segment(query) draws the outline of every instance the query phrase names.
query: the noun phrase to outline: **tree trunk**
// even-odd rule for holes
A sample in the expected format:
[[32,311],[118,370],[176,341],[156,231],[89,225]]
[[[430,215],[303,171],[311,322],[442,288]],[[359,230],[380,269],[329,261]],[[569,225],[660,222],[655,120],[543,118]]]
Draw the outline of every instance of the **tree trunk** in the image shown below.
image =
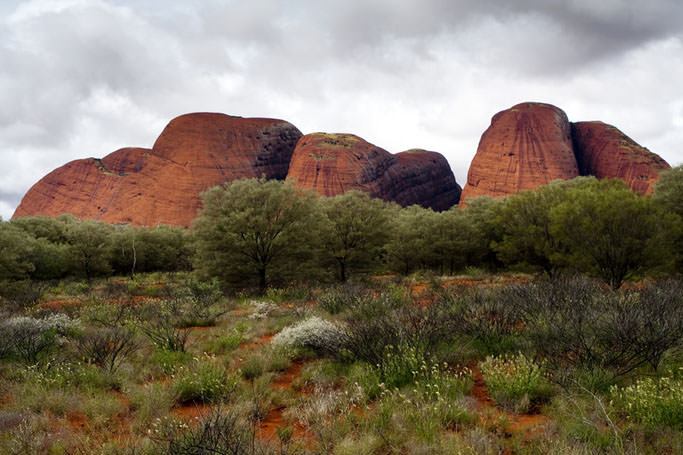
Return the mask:
[[266,290],[267,286],[267,285],[266,267],[263,267],[259,269],[259,290],[260,294],[264,294]]
[[340,280],[343,284],[344,283],[348,280],[347,279],[346,265],[344,261],[340,261]]
[[137,260],[136,253],[135,240],[133,237],[132,247],[133,259],[131,273],[131,277],[134,277],[135,273],[136,264]]

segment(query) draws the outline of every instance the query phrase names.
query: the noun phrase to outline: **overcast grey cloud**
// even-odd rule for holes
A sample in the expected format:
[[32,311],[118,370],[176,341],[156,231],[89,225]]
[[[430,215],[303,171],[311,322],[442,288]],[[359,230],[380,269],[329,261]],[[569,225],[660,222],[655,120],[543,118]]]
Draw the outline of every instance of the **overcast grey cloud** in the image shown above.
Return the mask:
[[167,121],[184,112],[213,111],[246,116],[267,116],[287,119],[304,131],[353,132],[393,152],[418,147],[439,151],[447,157],[461,184],[482,133],[495,112],[526,100],[551,102],[563,108],[573,120],[600,119],[613,124],[675,165],[683,161],[683,2],[676,0],[631,1],[627,0],[405,0],[297,0],[205,1],[159,0],[36,0],[0,2],[0,216],[9,219],[22,194],[45,173],[72,159],[105,155],[122,146],[150,146]]

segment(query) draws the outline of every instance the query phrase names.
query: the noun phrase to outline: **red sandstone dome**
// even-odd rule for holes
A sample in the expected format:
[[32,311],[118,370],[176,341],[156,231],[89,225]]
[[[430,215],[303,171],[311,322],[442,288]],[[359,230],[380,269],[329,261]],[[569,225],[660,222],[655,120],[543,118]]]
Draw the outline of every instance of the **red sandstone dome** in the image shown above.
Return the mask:
[[477,152],[470,166],[466,185],[463,190],[462,200],[484,195],[496,197],[515,193],[523,190],[532,189],[557,179],[570,179],[579,175],[577,162],[573,152],[570,124],[565,113],[560,109],[549,104],[533,103],[523,103],[496,114],[492,119],[491,124],[481,138]]
[[670,166],[657,155],[638,145],[615,127],[599,122],[582,122],[570,124],[563,110],[548,104],[527,102],[519,104],[496,114],[482,137],[468,173],[467,182],[463,190],[462,202],[478,196],[506,196],[523,190],[532,189],[557,179],[569,179],[582,175],[592,175],[598,178],[621,178],[635,191],[644,194],[650,192],[659,172]]
[[659,172],[670,168],[669,164],[658,155],[639,145],[615,127],[598,121],[580,122],[572,124],[572,133],[579,170],[582,175],[593,175],[598,178],[619,178],[625,181],[633,191],[643,194],[651,193],[658,178]]
[[121,149],[100,160],[92,158],[73,161],[51,172],[32,187],[24,197],[13,217],[41,215],[53,217],[67,212],[79,218],[149,226],[163,224],[189,226],[200,208],[200,194],[210,187],[232,180],[248,177],[286,178],[290,158],[301,132],[288,122],[272,119],[251,119],[212,113],[194,113],[180,116],[170,122],[158,138],[152,149],[132,148]]
[[416,204],[439,210],[446,210],[459,202],[460,189],[446,160],[441,154],[422,150],[414,150],[393,154],[368,142],[357,136],[348,134],[313,133],[301,138],[292,156],[287,180],[297,187],[312,190],[324,196],[334,196],[350,190],[358,190],[367,192],[372,196],[395,202],[405,206]]

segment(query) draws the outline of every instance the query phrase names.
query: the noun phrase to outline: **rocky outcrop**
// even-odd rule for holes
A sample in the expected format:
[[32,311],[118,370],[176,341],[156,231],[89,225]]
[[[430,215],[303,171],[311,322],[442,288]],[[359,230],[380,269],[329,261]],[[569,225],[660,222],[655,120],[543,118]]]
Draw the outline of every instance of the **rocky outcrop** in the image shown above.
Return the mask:
[[334,196],[350,190],[358,190],[366,192],[372,196],[395,202],[405,206],[416,204],[439,210],[446,210],[457,203],[460,193],[460,189],[445,158],[438,153],[421,150],[414,150],[393,154],[368,142],[357,136],[348,134],[313,133],[301,138],[292,156],[287,180],[299,188],[312,190],[324,196]]
[[251,177],[285,179],[292,152],[302,133],[286,121],[270,119],[251,119],[211,113],[195,113],[181,116],[171,121],[158,138],[152,149],[132,148],[121,149],[101,159],[84,159],[71,162],[50,173],[33,186],[24,197],[13,217],[40,215],[53,216],[68,213],[80,218],[148,226],[163,224],[189,226],[200,208],[200,194],[212,186],[240,178]]
[[522,103],[495,115],[482,137],[468,173],[467,182],[463,191],[462,202],[478,196],[505,196],[524,190],[532,189],[557,179],[569,179],[582,175],[592,175],[598,178],[621,178],[635,191],[644,194],[650,192],[660,170],[669,168],[667,163],[657,155],[638,145],[616,128],[600,122],[582,122],[570,124],[565,113],[555,106],[539,103]]
[[498,113],[494,116],[488,129],[484,132],[469,170],[466,185],[463,190],[462,200],[484,195],[496,197],[515,193],[523,190],[532,189],[557,179],[570,179],[579,175],[577,162],[573,152],[570,124],[565,113],[560,109],[552,105],[539,103],[523,103]]
[[641,146],[615,127],[598,121],[572,123],[572,134],[577,161],[581,175],[592,175],[598,178],[618,178],[624,180],[632,190],[641,194],[647,194],[651,193],[661,171],[670,168],[669,164],[656,154]]

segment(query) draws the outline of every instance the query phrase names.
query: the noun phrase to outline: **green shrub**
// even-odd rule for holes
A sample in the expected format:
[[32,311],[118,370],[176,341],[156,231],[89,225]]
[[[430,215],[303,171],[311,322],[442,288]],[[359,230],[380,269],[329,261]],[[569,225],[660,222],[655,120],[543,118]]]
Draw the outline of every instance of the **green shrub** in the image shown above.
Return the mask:
[[412,388],[404,392],[387,389],[384,384],[380,384],[384,401],[394,405],[395,411],[405,419],[408,427],[412,428],[419,440],[431,444],[439,439],[443,430],[458,430],[464,425],[470,424],[474,419],[464,402],[463,397],[470,389],[473,383],[470,370],[454,371],[450,370],[444,365],[423,361],[419,368],[413,373],[414,381]]
[[190,365],[186,367],[180,367],[177,372],[173,385],[173,390],[176,397],[176,403],[181,404],[196,402],[200,403],[217,402],[227,399],[236,389],[238,382],[237,378],[228,374],[226,370],[222,365],[218,365],[214,360],[210,358],[206,360],[196,360]]
[[57,346],[63,337],[72,335],[79,326],[80,322],[69,318],[64,314],[57,313],[41,319],[23,316],[13,317],[0,322],[0,356],[7,355],[13,355],[28,363],[35,363],[41,355]]
[[141,308],[137,315],[138,321],[137,325],[155,347],[163,350],[184,352],[190,333],[190,329],[179,327],[180,321],[177,310],[173,302],[165,301],[161,303],[149,302]]
[[77,342],[80,354],[90,363],[94,364],[110,373],[114,373],[126,359],[135,353],[139,347],[135,334],[132,330],[124,327],[99,327],[92,329],[88,329],[79,337]]
[[383,390],[381,386],[382,382],[378,369],[364,362],[357,362],[351,366],[347,376],[348,382],[360,388],[363,394],[368,401],[372,401],[380,396]]
[[253,431],[244,419],[233,411],[224,411],[218,410],[201,419],[196,425],[189,426],[185,423],[176,419],[168,418],[158,419],[153,425],[149,432],[149,436],[154,442],[158,450],[152,453],[162,453],[172,455],[197,454],[236,454],[265,453],[257,442],[256,446]]
[[389,388],[400,388],[415,381],[421,373],[424,373],[428,367],[424,353],[416,348],[403,344],[396,347],[392,346],[387,347],[384,357],[378,366],[384,384]]
[[361,286],[350,284],[345,284],[326,289],[326,290],[319,295],[317,299],[319,306],[330,314],[337,314],[352,306],[352,304],[358,299],[367,297],[367,290]]
[[140,428],[147,428],[155,418],[159,418],[167,414],[174,403],[173,391],[168,388],[165,384],[153,383],[149,383],[131,391],[131,404],[136,413],[136,425]]
[[224,354],[232,351],[238,348],[244,340],[243,332],[236,330],[231,333],[216,338],[207,343],[208,351],[218,354]]
[[424,393],[432,393],[438,391],[438,395],[447,395],[453,398],[460,396],[472,387],[471,375],[468,370],[459,372],[449,369],[447,365],[439,363],[429,358],[421,351],[413,347],[405,345],[401,345],[396,348],[390,347],[387,351],[383,360],[377,367],[383,381],[382,386],[391,389],[399,389],[404,386],[412,384],[414,389],[429,388],[434,388],[434,390],[425,390]]
[[631,420],[652,427],[663,425],[679,428],[683,427],[683,381],[666,377],[656,379],[652,378],[644,378],[631,385],[624,387],[614,386],[610,389],[613,405],[623,413]]
[[487,357],[480,367],[485,381],[489,391],[498,404],[504,407],[509,408],[517,412],[528,412],[533,405],[546,400],[551,392],[550,386],[544,375],[544,368],[520,352],[516,355],[508,355],[496,357]]
[[265,372],[266,368],[265,364],[266,362],[265,358],[259,354],[255,354],[245,359],[240,368],[242,376],[245,378],[243,379],[251,380],[255,379],[261,376]]
[[169,375],[173,374],[182,366],[188,363],[191,359],[191,355],[185,352],[171,351],[161,349],[159,350],[155,350],[150,359],[152,364],[159,368],[162,374]]

